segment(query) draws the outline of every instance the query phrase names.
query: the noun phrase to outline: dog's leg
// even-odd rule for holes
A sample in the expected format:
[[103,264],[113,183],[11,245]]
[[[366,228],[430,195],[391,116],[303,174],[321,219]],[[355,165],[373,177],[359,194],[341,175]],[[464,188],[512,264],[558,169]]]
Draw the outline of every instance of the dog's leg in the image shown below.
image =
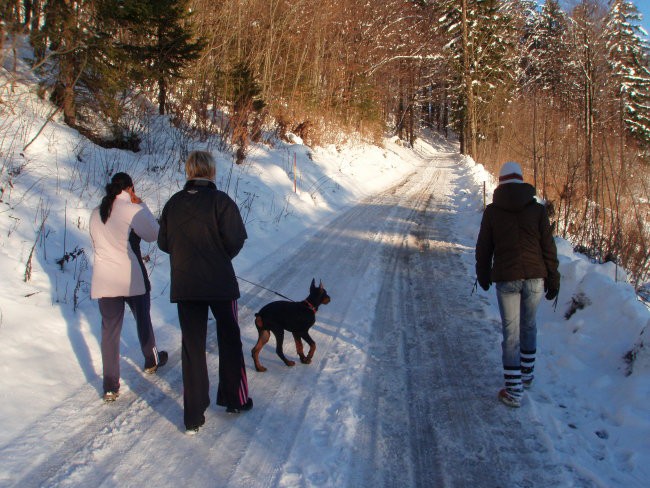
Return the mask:
[[299,333],[293,332],[293,335],[296,347],[296,350],[301,362],[301,363],[305,364],[307,359],[305,355],[304,356],[304,351],[302,341]]
[[305,364],[310,364],[316,350],[316,344],[309,334],[307,330],[302,336],[303,339],[308,343],[309,347],[309,351],[305,359],[303,361],[301,356],[301,361]]
[[256,316],[255,320],[255,324],[258,332],[258,340],[256,344],[251,351],[256,371],[260,372],[264,372],[268,369],[266,367],[262,366],[259,360],[259,354],[264,346],[269,340],[270,336],[270,332],[263,329],[263,322],[261,316]]
[[278,329],[273,329],[272,331],[276,339],[276,353],[283,361],[287,366],[294,366],[295,362],[287,359],[284,354],[283,351],[284,329],[280,328]]

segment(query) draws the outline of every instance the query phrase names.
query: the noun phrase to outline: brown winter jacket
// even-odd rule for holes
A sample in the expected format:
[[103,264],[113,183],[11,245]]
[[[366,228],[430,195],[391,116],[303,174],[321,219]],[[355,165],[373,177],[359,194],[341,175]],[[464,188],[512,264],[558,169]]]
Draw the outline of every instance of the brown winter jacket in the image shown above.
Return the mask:
[[478,282],[485,290],[491,282],[510,281],[521,279],[545,278],[545,288],[559,291],[560,279],[556,247],[545,206],[535,200],[535,188],[529,184],[508,183],[500,185],[494,192],[493,202],[485,208],[476,247],[476,270]]

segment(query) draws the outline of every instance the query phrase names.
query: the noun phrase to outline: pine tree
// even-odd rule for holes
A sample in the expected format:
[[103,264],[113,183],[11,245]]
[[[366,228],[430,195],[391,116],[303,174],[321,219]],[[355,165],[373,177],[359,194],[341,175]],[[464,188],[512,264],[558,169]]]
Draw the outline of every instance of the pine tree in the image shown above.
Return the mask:
[[483,0],[465,0],[461,2],[447,0],[436,3],[435,7],[439,15],[439,33],[447,38],[445,49],[454,77],[451,89],[457,101],[454,114],[461,141],[461,152],[476,157],[478,141],[483,137],[489,111],[488,107],[501,95],[510,91],[506,88],[514,83],[517,61],[518,32],[514,21],[515,1]]
[[193,40],[193,34],[189,22],[190,12],[188,6],[189,0],[96,0],[100,7],[100,17],[106,22],[105,31],[115,36],[113,53],[114,61],[123,65],[122,69],[127,70],[129,78],[135,82],[146,85],[152,82],[157,84],[159,113],[164,114],[167,108],[168,92],[172,80],[180,78],[184,67],[199,56],[203,44],[201,40]]
[[183,68],[192,60],[197,59],[203,47],[202,40],[192,40],[193,36],[190,28],[183,24],[190,15],[188,7],[188,0],[146,0],[150,15],[149,19],[153,42],[143,48],[143,55],[148,64],[150,78],[156,80],[158,87],[158,95],[159,113],[164,114],[166,110],[168,90],[171,80],[181,77]]
[[650,72],[647,59],[648,45],[643,36],[643,32],[640,26],[641,18],[637,8],[629,0],[612,0],[606,22],[604,35],[606,40],[608,57],[614,81],[614,88],[623,106],[623,112],[624,121],[630,133],[638,139],[646,143],[650,142]]
[[569,57],[566,42],[567,25],[568,21],[566,15],[560,7],[558,0],[547,0],[542,6],[539,14],[535,16],[528,41],[528,81],[534,83],[543,90],[550,91],[553,97],[560,95],[566,88],[565,72],[564,65]]

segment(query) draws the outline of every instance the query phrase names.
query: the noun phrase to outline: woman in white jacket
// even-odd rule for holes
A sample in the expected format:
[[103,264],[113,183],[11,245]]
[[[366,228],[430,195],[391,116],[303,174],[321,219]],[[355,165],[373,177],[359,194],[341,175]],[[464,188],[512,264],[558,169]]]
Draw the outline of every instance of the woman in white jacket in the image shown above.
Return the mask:
[[164,351],[158,352],[150,316],[150,283],[141,257],[139,244],[141,239],[150,242],[157,240],[159,225],[149,209],[136,194],[132,180],[128,173],[115,173],[106,189],[106,193],[100,205],[92,211],[89,226],[94,252],[94,261],[91,285],[91,298],[97,299],[102,320],[102,332],[101,347],[103,367],[104,401],[113,401],[119,396],[120,378],[119,355],[120,338],[126,302],[135,317],[140,345],[145,359],[144,372],[153,373],[167,362],[168,354]]

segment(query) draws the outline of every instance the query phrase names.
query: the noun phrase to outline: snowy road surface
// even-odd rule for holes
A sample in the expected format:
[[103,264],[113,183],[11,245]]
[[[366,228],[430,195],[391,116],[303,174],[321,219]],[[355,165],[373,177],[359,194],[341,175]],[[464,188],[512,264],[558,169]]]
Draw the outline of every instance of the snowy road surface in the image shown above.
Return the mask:
[[[563,468],[531,407],[513,411],[495,401],[499,385],[498,324],[484,317],[482,298],[471,294],[472,278],[461,258],[474,250],[457,242],[453,229],[464,213],[458,212],[454,181],[458,176],[458,154],[436,153],[420,168],[393,189],[367,199],[267,259],[259,264],[265,271],[264,286],[303,300],[312,277],[323,281],[333,301],[319,310],[313,336],[318,346],[313,363],[288,368],[275,356],[273,338],[259,356],[269,371],[255,373],[249,353],[256,339],[252,316],[264,303],[278,298],[259,288],[242,283],[240,318],[254,410],[235,416],[214,405],[206,412],[206,424],[196,437],[185,436],[182,427],[180,347],[170,348],[170,363],[155,376],[142,376],[139,364],[123,360],[123,394],[113,405],[102,404],[95,389],[87,384],[0,449],[4,471],[12,476],[1,481],[2,486],[159,486],[254,487],[349,486],[424,487],[575,486],[577,475]],[[211,322],[208,355],[213,401],[218,365],[214,328]],[[285,342],[285,354],[296,357],[291,339]],[[174,307],[168,306],[167,322],[175,323]]]

